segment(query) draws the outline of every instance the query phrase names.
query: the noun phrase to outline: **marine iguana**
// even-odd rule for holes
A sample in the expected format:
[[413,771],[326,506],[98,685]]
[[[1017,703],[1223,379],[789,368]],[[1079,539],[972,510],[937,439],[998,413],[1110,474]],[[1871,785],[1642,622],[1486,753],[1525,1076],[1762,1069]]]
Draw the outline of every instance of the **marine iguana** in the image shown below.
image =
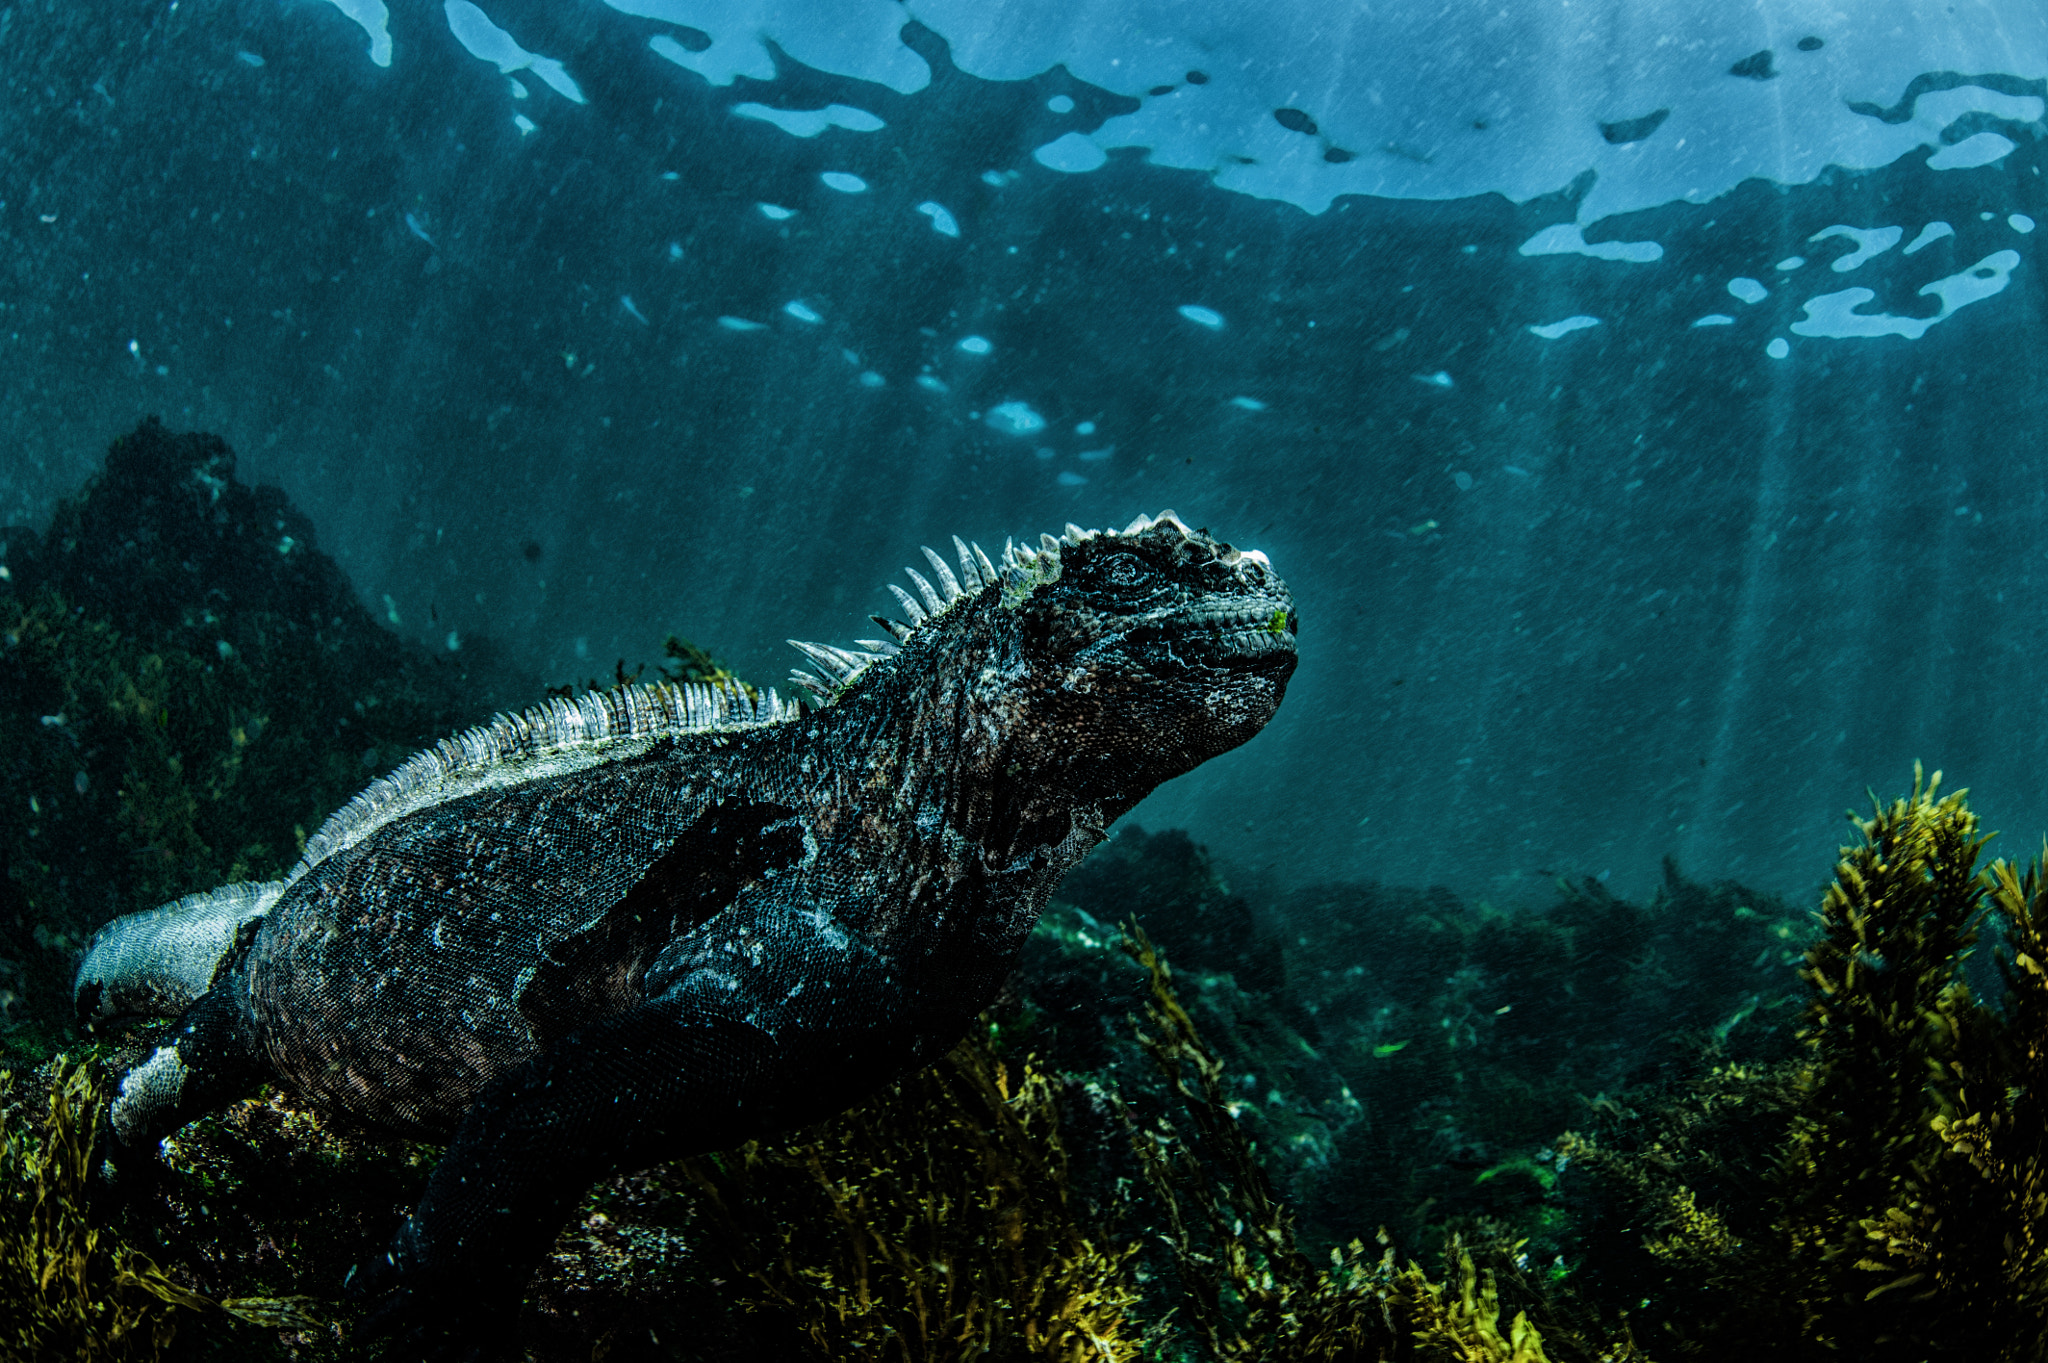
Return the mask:
[[75,980],[81,1016],[181,1015],[168,1041],[124,1077],[109,1117],[113,1167],[153,1157],[162,1136],[270,1080],[292,1087],[324,1115],[379,1132],[448,1143],[416,1210],[352,1286],[378,1304],[371,1321],[416,1353],[453,1357],[501,1343],[526,1281],[581,1194],[598,1178],[823,1119],[948,1049],[995,996],[1056,884],[1154,786],[1250,739],[1274,714],[1296,662],[1294,602],[1261,553],[1233,549],[1167,514],[987,554],[956,539],[959,573],[927,547],[934,579],[906,569],[917,595],[893,586],[906,620],[872,617],[890,636],[849,650],[792,641],[818,669],[793,674],[816,708],[727,687],[636,685],[504,716],[415,756],[327,820],[284,881],[230,886],[112,922],[93,939]]

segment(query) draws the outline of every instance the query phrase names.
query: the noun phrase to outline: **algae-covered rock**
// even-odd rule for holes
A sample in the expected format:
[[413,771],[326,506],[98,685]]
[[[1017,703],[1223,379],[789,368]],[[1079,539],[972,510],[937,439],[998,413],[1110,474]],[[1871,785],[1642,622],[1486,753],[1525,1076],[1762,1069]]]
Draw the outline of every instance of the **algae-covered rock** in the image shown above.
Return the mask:
[[[1787,1052],[1802,991],[1796,970],[1811,928],[1783,902],[1730,883],[1698,884],[1671,867],[1649,903],[1623,901],[1595,882],[1560,882],[1552,903],[1507,909],[1466,901],[1449,891],[1351,883],[1302,887],[1262,916],[1228,889],[1207,855],[1184,834],[1122,830],[1069,878],[1026,950],[1013,990],[1026,1034],[1056,1065],[1140,1092],[1156,1085],[1127,1020],[1142,1009],[1146,977],[1114,948],[1120,916],[1134,917],[1174,961],[1179,993],[1221,1065],[1218,1082],[1281,1195],[1299,1209],[1304,1242],[1328,1248],[1385,1225],[1409,1251],[1436,1246],[1451,1232],[1521,1238],[1544,1265],[1572,1254],[1573,1225],[1556,1188],[1556,1136],[1585,1122],[1589,1102],[1659,1079],[1697,1072],[1705,1046],[1725,1060],[1763,1061]],[[1115,1145],[1076,1143],[1103,1154],[1076,1158],[1088,1177],[1131,1177]],[[1250,971],[1233,969],[1261,948],[1279,961]],[[1282,984],[1249,989],[1246,977]]]
[[1059,898],[1103,922],[1143,921],[1181,966],[1232,974],[1239,986],[1284,996],[1288,978],[1279,940],[1255,915],[1250,904],[1224,881],[1205,850],[1180,829],[1151,833],[1130,824],[1065,878]]
[[1810,927],[1782,901],[1727,883],[1701,885],[1667,865],[1665,880],[1647,904],[1619,899],[1596,882],[1560,882],[1553,903],[1507,909],[1462,900],[1448,891],[1357,884],[1308,887],[1289,898],[1285,915],[1298,932],[1289,970],[1299,996],[1322,1028],[1322,1051],[1366,1110],[1339,1142],[1326,1177],[1302,1191],[1310,1225],[1341,1226],[1347,1217],[1387,1225],[1402,1244],[1434,1242],[1447,1230],[1484,1223],[1530,1240],[1529,1252],[1547,1263],[1571,1252],[1571,1226],[1555,1194],[1554,1138],[1584,1120],[1588,1104],[1660,1076],[1694,1072],[1701,1046],[1713,1045],[1740,1059],[1780,1055],[1787,1047],[1801,989],[1795,971]]

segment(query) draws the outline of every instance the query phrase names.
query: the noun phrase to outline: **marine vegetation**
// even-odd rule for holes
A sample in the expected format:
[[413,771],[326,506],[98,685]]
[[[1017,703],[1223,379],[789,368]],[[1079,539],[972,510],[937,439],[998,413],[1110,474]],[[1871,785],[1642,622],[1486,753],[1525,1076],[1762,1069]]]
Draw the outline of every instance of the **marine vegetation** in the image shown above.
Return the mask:
[[698,1193],[717,1273],[735,1283],[740,1310],[770,1317],[786,1338],[799,1338],[820,1358],[853,1356],[918,1363],[972,1359],[1118,1363],[1141,1356],[1135,1242],[1106,1237],[1112,1210],[1082,1206],[1068,1178],[1055,1081],[1028,1055],[1008,1063],[996,1056],[994,1028],[983,1024],[945,1058],[819,1129],[669,1165],[664,1176]]
[[[1861,842],[1844,850],[1800,974],[1810,988],[1793,1057],[1765,1066],[1714,1062],[1693,1079],[1609,1108],[1591,1135],[1567,1135],[1559,1147],[1608,1205],[1586,1216],[1588,1291],[1642,1299],[1645,1336],[1664,1357],[1726,1357],[1744,1348],[1783,1358],[2035,1360],[2048,1356],[2048,1118],[2042,1090],[2043,1048],[2048,1045],[2048,956],[2042,864],[1978,866],[1985,840],[1961,793],[1944,796],[1917,774],[1911,794],[1856,822]],[[1969,959],[1988,927],[1997,941],[2001,999],[1980,999]]]
[[87,1210],[94,1128],[102,1105],[87,1066],[58,1064],[49,1075],[46,1114],[35,1125],[12,1113],[0,1115],[0,1357],[12,1363],[67,1357],[89,1360],[155,1360],[177,1330],[172,1316],[179,1294],[150,1260],[93,1224]]
[[[662,649],[664,657],[656,669],[658,678],[673,684],[704,684],[720,690],[738,690],[752,700],[759,699],[759,689],[739,676],[707,650],[690,641],[672,634],[665,639]],[[567,683],[546,687],[547,695],[561,699],[573,699],[578,693],[625,689],[638,684],[648,671],[646,663],[637,665],[629,672],[622,657],[615,663],[613,680],[608,684],[591,677],[580,683]]]
[[1112,969],[1105,922],[1133,913],[1174,960],[1188,1006],[1225,1069],[1219,1082],[1317,1253],[1383,1225],[1403,1247],[1436,1247],[1451,1233],[1526,1241],[1525,1256],[1551,1270],[1568,1246],[1569,1215],[1555,1194],[1555,1137],[1586,1119],[1587,1103],[1691,1070],[1702,1044],[1747,1061],[1787,1052],[1802,990],[1795,973],[1810,927],[1782,901],[1727,882],[1703,885],[1670,866],[1649,903],[1621,900],[1595,881],[1558,881],[1550,903],[1509,909],[1463,900],[1449,891],[1364,884],[1310,885],[1256,911],[1185,834],[1124,828],[1067,879],[1046,924],[1027,949],[1021,1002],[1046,1035],[1038,1043],[1066,1070],[1113,1069],[1124,1089],[1143,1084],[1150,1065],[1116,1031],[1145,985]]
[[1261,1361],[1436,1359],[1484,1363],[1546,1363],[1545,1333],[1561,1358],[1643,1360],[1624,1327],[1597,1343],[1579,1337],[1552,1302],[1528,1292],[1528,1304],[1547,1319],[1541,1330],[1525,1310],[1504,1306],[1494,1270],[1477,1268],[1472,1254],[1453,1236],[1445,1256],[1448,1280],[1434,1283],[1415,1261],[1399,1267],[1390,1237],[1379,1231],[1377,1255],[1357,1239],[1329,1251],[1329,1268],[1316,1266],[1299,1247],[1293,1217],[1276,1197],[1223,1089],[1223,1065],[1202,1041],[1195,1024],[1173,989],[1171,970],[1141,928],[1127,927],[1122,948],[1148,972],[1150,993],[1139,1041],[1179,1100],[1180,1119],[1163,1110],[1148,1124],[1122,1111],[1147,1180],[1165,1213],[1167,1235],[1195,1337],[1215,1359]]
[[295,1330],[315,1326],[309,1298],[238,1296],[214,1301],[174,1280],[152,1259],[100,1224],[92,1211],[92,1142],[105,1106],[90,1065],[58,1061],[47,1073],[47,1111],[36,1134],[11,1103],[0,1111],[0,1359],[12,1363],[63,1358],[98,1361],[157,1359],[178,1331],[178,1312],[216,1312],[260,1326]]

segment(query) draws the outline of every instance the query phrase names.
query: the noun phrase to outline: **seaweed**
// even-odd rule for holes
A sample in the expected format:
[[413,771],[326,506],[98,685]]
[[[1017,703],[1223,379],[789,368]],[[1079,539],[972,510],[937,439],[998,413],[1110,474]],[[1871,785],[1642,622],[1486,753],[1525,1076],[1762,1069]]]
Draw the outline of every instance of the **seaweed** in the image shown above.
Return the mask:
[[[1638,1291],[1678,1356],[1718,1357],[1742,1347],[1786,1357],[2037,1360],[2048,1356],[2048,1122],[2040,1086],[2048,1011],[2042,863],[2021,871],[2002,861],[1978,868],[1985,839],[1961,792],[1945,796],[1916,769],[1912,793],[1855,821],[1860,841],[1843,850],[1801,973],[1810,990],[1795,1057],[1763,1067],[1720,1065],[1631,1111],[1612,1110],[1604,1134],[1566,1136],[1561,1148],[1613,1201],[1622,1230],[1597,1252],[1604,1289]],[[1976,997],[1967,973],[1988,916],[2000,929],[2005,998],[1995,1007]]]
[[212,1300],[179,1282],[100,1219],[92,1198],[93,1139],[106,1105],[91,1064],[59,1059],[47,1072],[47,1105],[39,1138],[28,1135],[17,1119],[0,1113],[0,1359],[25,1363],[62,1357],[96,1361],[156,1360],[177,1334],[179,1311],[216,1312],[259,1326],[305,1328],[315,1326],[306,1297],[238,1296]]
[[86,1066],[58,1066],[51,1075],[39,1138],[16,1128],[19,1123],[0,1117],[0,1357],[12,1363],[62,1357],[96,1360],[155,1360],[174,1335],[176,1296],[150,1289],[163,1281],[155,1265],[95,1224],[87,1209],[93,1132],[103,1104]]
[[[1511,1279],[1528,1304],[1506,1320],[1499,1273],[1476,1265],[1473,1253],[1454,1236],[1446,1246],[1447,1278],[1433,1282],[1418,1264],[1397,1265],[1391,1238],[1381,1229],[1376,1256],[1358,1238],[1329,1251],[1330,1267],[1319,1267],[1299,1248],[1292,1216],[1279,1201],[1237,1118],[1241,1105],[1225,1097],[1220,1064],[1174,991],[1170,967],[1142,930],[1126,926],[1123,948],[1149,975],[1150,994],[1138,1040],[1177,1096],[1180,1116],[1161,1111],[1148,1125],[1126,1113],[1129,1136],[1166,1218],[1167,1236],[1195,1335],[1211,1357],[1224,1360],[1343,1361],[1410,1359],[1468,1363],[1548,1363],[1546,1328],[1559,1359],[1644,1360],[1622,1326],[1591,1340],[1567,1323],[1575,1304],[1549,1301],[1517,1273]],[[1496,1243],[1482,1251],[1511,1265],[1520,1244]],[[1531,1319],[1530,1308],[1545,1317],[1546,1329]]]
[[[1279,1199],[1289,1204],[1301,1252],[1316,1260],[1378,1226],[1403,1248],[1464,1244],[1541,1323],[1549,1310],[1580,1336],[1605,1338],[1603,1320],[1640,1301],[1599,1251],[1622,1212],[1563,1175],[1555,1140],[1595,1112],[1641,1103],[1660,1085],[1681,1083],[1718,1063],[1764,1068],[1790,1051],[1802,990],[1795,971],[1812,928],[1783,902],[1728,882],[1693,882],[1671,865],[1649,903],[1622,901],[1595,881],[1558,881],[1556,901],[1539,909],[1506,909],[1462,900],[1447,890],[1352,884],[1307,887],[1284,900],[1284,912],[1240,918],[1284,953],[1285,995],[1243,985],[1242,954],[1216,949],[1215,906],[1231,899],[1204,853],[1184,836],[1124,830],[1066,884],[1030,942],[1013,985],[1014,1027],[1064,1070],[1087,1073],[1137,1106],[1180,1101],[1119,1022],[1150,993],[1149,975],[1106,947],[1117,938],[1098,918],[1127,911],[1174,934],[1178,998],[1219,1067],[1213,1082]],[[1072,1172],[1090,1191],[1145,1177],[1117,1127],[1080,1105]]]
[[[655,667],[658,678],[673,683],[698,683],[736,690],[751,699],[759,699],[759,688],[739,676],[707,650],[689,640],[670,633],[663,642],[663,660]],[[615,660],[613,680],[608,683],[595,678],[550,685],[545,691],[550,696],[568,700],[579,693],[617,690],[639,683],[646,674],[648,665],[641,663],[628,672],[624,657]]]
[[180,1356],[347,1358],[357,1356],[346,1341],[355,1313],[336,1300],[349,1269],[382,1249],[392,1229],[419,1198],[438,1152],[430,1145],[361,1136],[324,1120],[287,1094],[268,1090],[194,1122],[163,1143],[163,1170],[149,1190],[124,1206],[116,1228],[161,1261],[194,1293],[229,1302],[246,1296],[296,1303],[294,1312],[256,1317],[229,1311],[271,1331],[259,1338],[246,1330],[221,1331],[204,1324],[180,1342]]
[[996,1054],[992,1029],[984,1022],[945,1058],[823,1127],[719,1155],[681,1161],[668,1171],[703,1197],[721,1274],[743,1285],[736,1298],[741,1310],[770,1317],[818,1358],[848,1354],[913,1363],[942,1360],[1129,1360],[1140,1355],[1133,1263],[1139,1247],[1118,1237],[1106,1210],[1084,1205],[1069,1188],[1055,1083],[1029,1055],[1007,1062]]
[[1788,906],[1730,883],[1696,883],[1667,863],[1664,880],[1648,904],[1621,900],[1596,881],[1558,881],[1556,899],[1546,907],[1510,909],[1461,900],[1442,888],[1418,890],[1367,884],[1313,886],[1292,894],[1284,916],[1298,926],[1288,977],[1320,1033],[1319,1048],[1361,1110],[1336,1132],[1327,1158],[1289,1183],[1313,1241],[1338,1243],[1352,1223],[1383,1224],[1404,1244],[1429,1244],[1486,1227],[1528,1242],[1528,1256],[1554,1266],[1577,1254],[1575,1211],[1557,1192],[1554,1143],[1559,1132],[1584,1123],[1587,1103],[1699,1069],[1702,1044],[1714,1038],[1729,1057],[1759,1064],[1786,1051],[1801,989],[1794,970],[1811,929]]

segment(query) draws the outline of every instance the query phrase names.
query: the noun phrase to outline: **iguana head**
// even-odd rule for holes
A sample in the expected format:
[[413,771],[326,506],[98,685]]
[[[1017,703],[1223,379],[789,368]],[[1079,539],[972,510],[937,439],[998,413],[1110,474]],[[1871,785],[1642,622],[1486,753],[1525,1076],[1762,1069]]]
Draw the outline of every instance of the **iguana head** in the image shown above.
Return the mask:
[[1055,799],[1102,799],[1116,812],[1160,782],[1246,741],[1273,716],[1296,664],[1294,600],[1262,554],[1233,548],[1167,514],[1139,518],[1120,531],[1068,528],[1063,537],[1043,536],[1037,548],[1008,546],[997,562],[958,540],[960,574],[927,548],[937,583],[911,570],[920,597],[894,587],[910,623],[875,617],[901,644],[863,640],[867,654],[798,644],[820,667],[822,677],[800,672],[794,678],[830,703],[875,685],[899,707],[917,706],[913,692],[956,707],[960,760],[1059,787]]
[[1074,731],[1057,737],[1083,751],[1111,752],[1140,764],[1154,780],[1186,770],[1249,739],[1273,716],[1296,664],[1294,603],[1262,553],[1241,551],[1187,527],[1169,511],[1155,520],[1142,518],[1120,532],[1086,532],[1074,527],[1035,551],[1011,551],[1019,561],[1003,591],[1031,674],[1039,708],[1058,714]]

